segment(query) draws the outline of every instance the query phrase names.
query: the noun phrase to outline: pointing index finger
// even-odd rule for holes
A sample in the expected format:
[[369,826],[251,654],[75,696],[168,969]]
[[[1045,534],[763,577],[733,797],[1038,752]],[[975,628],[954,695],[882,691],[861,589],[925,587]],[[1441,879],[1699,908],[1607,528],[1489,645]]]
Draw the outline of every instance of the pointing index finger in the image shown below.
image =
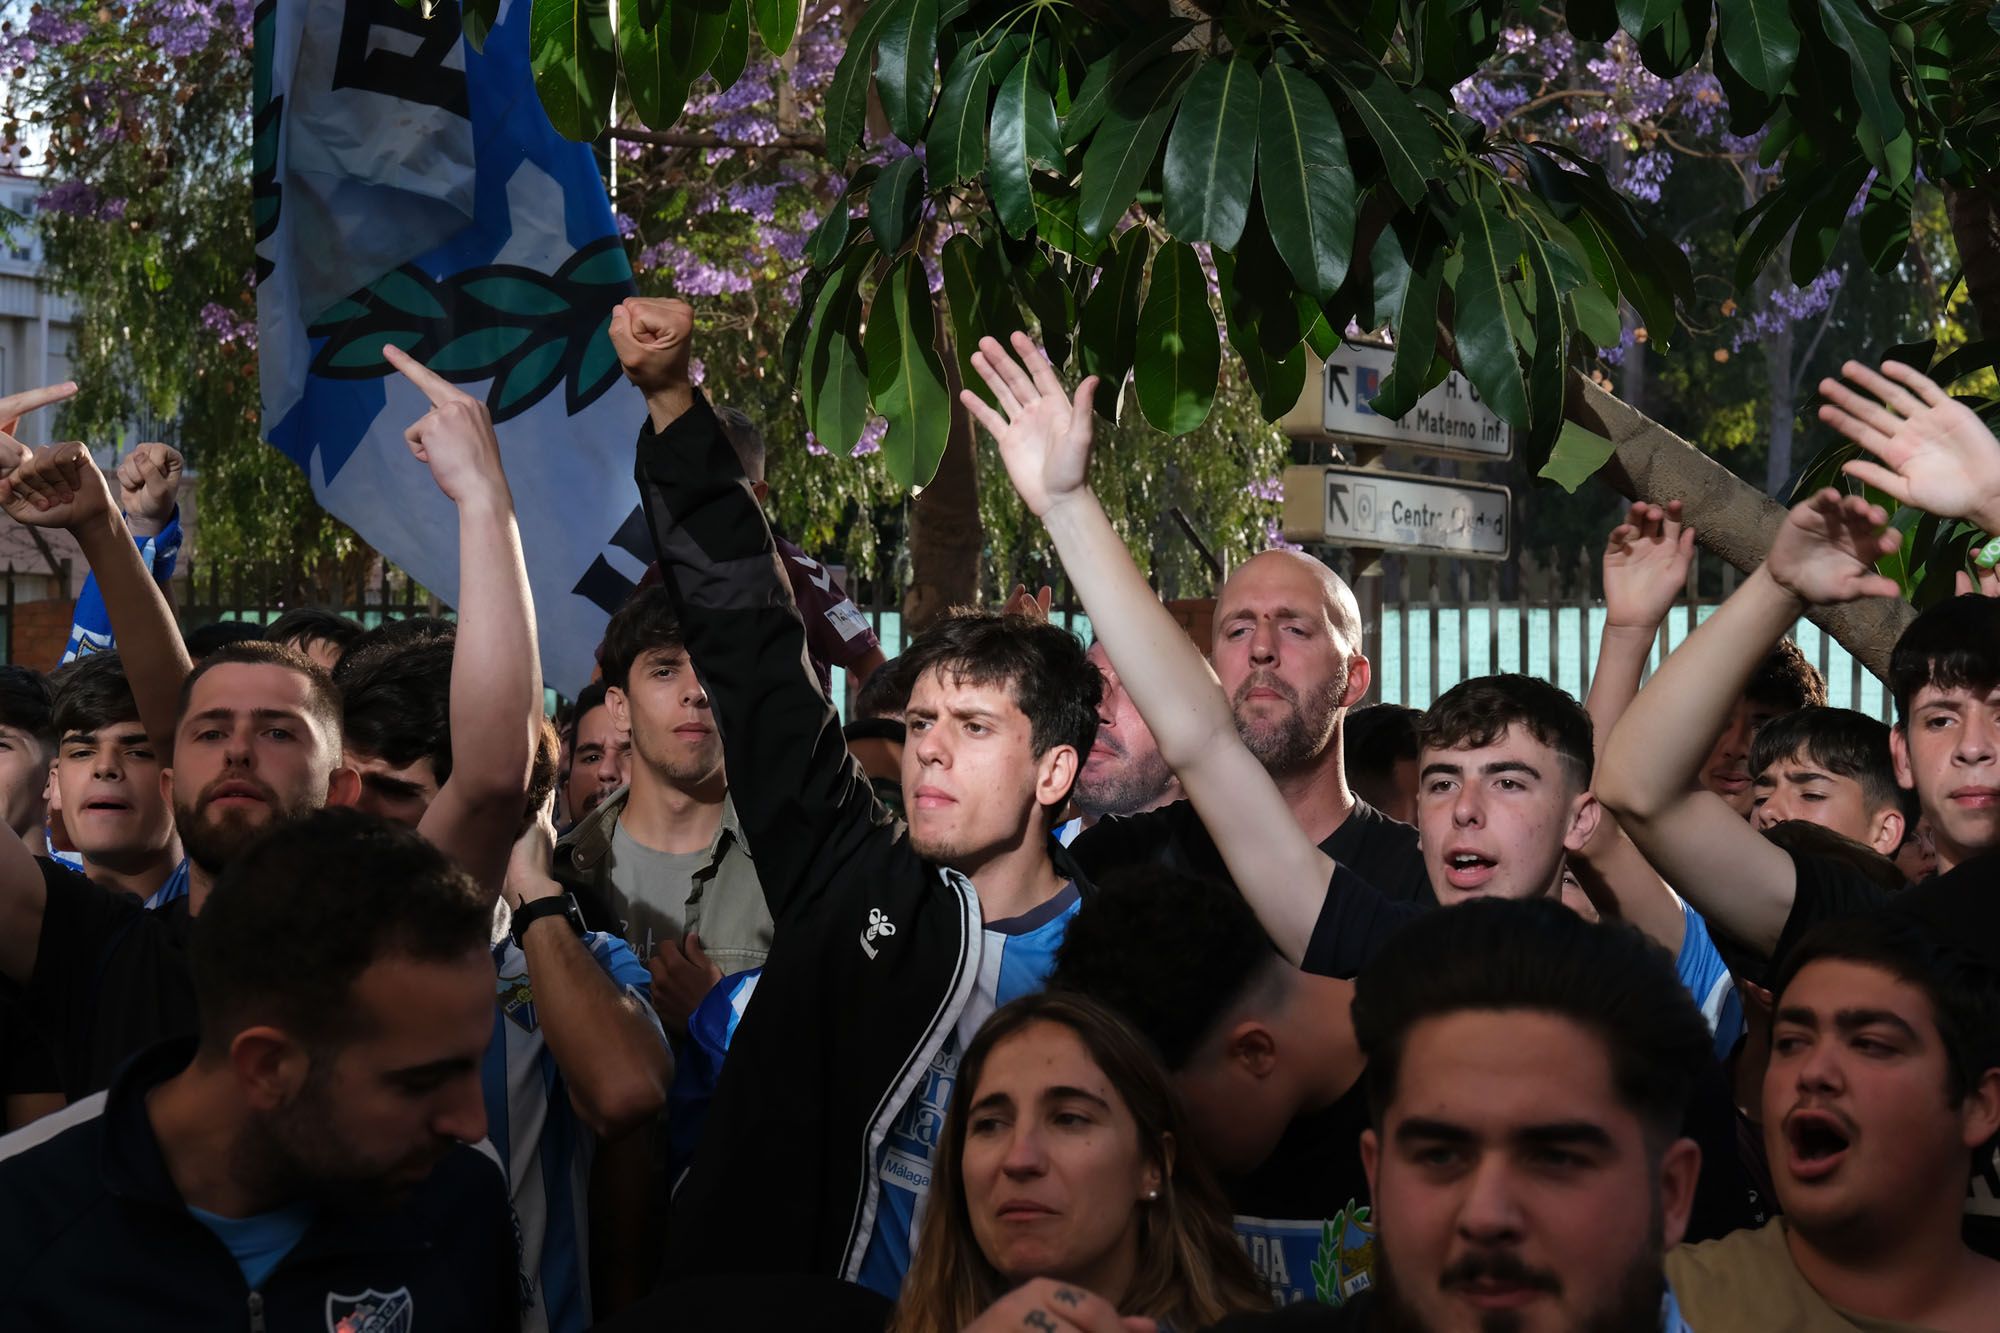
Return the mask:
[[451,383],[395,345],[385,343],[383,349],[384,358],[401,373],[424,392],[434,407],[442,406],[462,393]]
[[15,423],[26,413],[70,398],[79,390],[75,381],[65,381],[54,385],[28,390],[0,398],[0,421]]

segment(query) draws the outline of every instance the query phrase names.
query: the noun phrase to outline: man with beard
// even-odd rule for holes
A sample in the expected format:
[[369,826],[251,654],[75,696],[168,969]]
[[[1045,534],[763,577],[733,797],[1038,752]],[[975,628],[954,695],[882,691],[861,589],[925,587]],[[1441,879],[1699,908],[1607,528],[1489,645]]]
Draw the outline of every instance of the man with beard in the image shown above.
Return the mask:
[[1373,1290],[1337,1309],[1303,1304],[1272,1316],[1238,1316],[1218,1326],[1218,1333],[1319,1329],[1374,1333],[1684,1333],[1688,1326],[1663,1275],[1664,1254],[1681,1237],[1691,1209],[1701,1150],[1679,1132],[1696,1078],[1709,1056],[1709,1032],[1663,952],[1628,927],[1591,924],[1555,902],[1495,899],[1432,914],[1396,936],[1355,983],[1354,1025],[1365,1057],[1372,1126],[1360,1139],[1374,1210]]
[[[48,1035],[70,1100],[103,1089],[122,1059],[153,1041],[194,1029],[186,956],[190,927],[229,858],[262,828],[323,806],[355,803],[359,779],[341,760],[341,704],[328,675],[297,651],[260,640],[234,642],[192,666],[168,606],[137,551],[103,476],[80,443],[29,450],[0,434],[0,508],[23,523],[69,529],[98,577],[139,713],[157,753],[171,757],[162,779],[189,864],[187,895],[154,911],[46,862],[0,856],[0,974],[23,986],[25,1019]],[[512,506],[486,408],[390,346],[387,357],[429,396],[434,408],[407,431],[412,451],[460,511],[463,672],[453,673],[453,706],[470,715],[461,731],[479,748],[457,756],[469,779],[447,784],[426,810],[419,830],[497,895],[519,826],[540,717],[533,621]],[[25,402],[53,401],[51,390],[0,401],[0,421]]]
[[1127,817],[1155,810],[1183,799],[1179,784],[1159,752],[1156,742],[1121,684],[1101,645],[1093,645],[1086,656],[1103,678],[1104,691],[1095,741],[1076,783],[1076,802],[1082,813],[1082,827],[1091,829],[1107,816]]
[[513,1238],[501,1176],[470,1144],[487,1134],[478,1071],[493,1028],[488,896],[424,839],[358,812],[326,810],[271,830],[237,853],[206,899],[192,960],[200,1032],[147,1049],[103,1092],[0,1142],[0,1324],[10,1329],[95,1328],[370,1328],[511,1329],[519,1322]]
[[[1351,792],[1343,765],[1342,729],[1347,710],[1365,696],[1371,680],[1371,665],[1362,654],[1359,608],[1346,584],[1323,563],[1297,552],[1267,550],[1233,571],[1218,596],[1211,663],[1232,706],[1238,733],[1278,786],[1295,820],[1331,859],[1354,870],[1392,900],[1434,904],[1414,829],[1385,816]],[[1120,866],[1153,863],[1225,883],[1230,881],[1215,844],[1189,804],[1180,800],[1148,813],[1106,820],[1078,836],[1072,848],[1085,873],[1099,877]]]

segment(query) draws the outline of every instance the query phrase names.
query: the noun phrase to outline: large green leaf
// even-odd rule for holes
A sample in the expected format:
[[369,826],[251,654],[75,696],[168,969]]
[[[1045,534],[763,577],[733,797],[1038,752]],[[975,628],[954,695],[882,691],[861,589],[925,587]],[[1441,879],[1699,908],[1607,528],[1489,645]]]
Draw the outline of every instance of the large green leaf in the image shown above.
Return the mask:
[[1142,284],[1150,249],[1150,236],[1145,225],[1134,225],[1121,234],[1090,295],[1083,301],[1079,323],[1078,350],[1083,373],[1101,377],[1094,403],[1099,414],[1116,421],[1122,399],[1123,384],[1135,361]]
[[1411,409],[1426,389],[1430,368],[1436,357],[1438,307],[1446,261],[1444,230],[1433,214],[1426,210],[1411,224],[1403,248],[1407,261],[1407,276],[1393,320],[1395,342],[1390,373],[1380,383],[1371,409],[1393,421]]
[[1523,240],[1520,226],[1487,201],[1461,210],[1459,245],[1462,267],[1454,287],[1455,307],[1454,328],[1461,367],[1488,406],[1510,424],[1523,429],[1528,425],[1527,386],[1519,359],[1519,347],[1533,337],[1520,301],[1509,301],[1514,274],[1521,264]]
[[1524,229],[1525,243],[1524,253],[1533,301],[1533,346],[1528,375],[1528,424],[1523,455],[1528,466],[1536,467],[1554,442],[1563,424],[1567,383],[1567,334],[1561,297],[1551,263],[1551,251],[1557,248],[1529,227]]
[[869,194],[869,223],[884,255],[895,255],[914,230],[924,190],[923,172],[916,156],[910,155],[897,159],[884,170]]
[[1396,227],[1391,225],[1382,228],[1366,258],[1370,289],[1369,307],[1366,313],[1357,318],[1361,326],[1371,331],[1393,324],[1407,292],[1410,275],[1409,262]]
[[961,49],[947,73],[926,143],[926,163],[932,179],[943,186],[976,177],[985,169],[987,124],[996,60],[1014,58],[1020,46],[974,42]]
[[1030,123],[1054,122],[1053,101],[1038,75],[1033,50],[1024,53],[1002,80],[993,111],[988,144],[988,182],[994,205],[1003,225],[1013,236],[1025,236],[1035,222],[1030,179]]
[[938,20],[936,0],[886,0],[892,13],[884,22],[878,44],[875,85],[892,132],[905,143],[914,146],[920,141],[931,110],[937,49]]
[[889,422],[881,450],[891,476],[898,484],[909,487],[927,484],[936,472],[950,434],[951,404],[941,360],[937,352],[935,316],[924,268],[913,253],[898,260],[877,291],[865,334],[865,350],[869,367],[869,390],[875,410]]
[[1438,178],[1443,169],[1443,147],[1421,108],[1378,67],[1342,64],[1332,70],[1380,154],[1391,185],[1406,204],[1415,207],[1422,201],[1429,181]]
[[1207,417],[1217,390],[1220,371],[1220,335],[1208,300],[1206,276],[1192,248],[1183,242],[1168,242],[1153,260],[1149,289],[1139,315],[1136,349],[1136,393],[1146,421],[1166,434],[1178,436],[1197,428]]
[[846,249],[851,222],[850,200],[856,192],[872,185],[879,175],[879,168],[872,164],[866,164],[855,172],[808,238],[806,246],[806,258],[815,269],[823,269],[835,262]]
[[1260,86],[1254,63],[1245,57],[1209,61],[1190,80],[1168,140],[1162,171],[1165,227],[1176,238],[1190,242],[1209,242],[1223,249],[1234,249],[1242,232],[1253,189]]
[[866,262],[862,255],[851,255],[836,277],[825,285],[818,298],[802,353],[801,397],[809,428],[830,449],[849,449],[858,441],[867,421],[869,383],[862,358],[859,334],[861,305],[858,288]]
[[1084,265],[1095,267],[1105,247],[1103,243],[1082,233],[1079,222],[1080,199],[1076,193],[1059,187],[1044,188],[1039,184],[1032,191],[1031,197],[1038,239],[1057,251],[1071,256]]
[[1184,52],[1145,66],[1128,84],[1121,87],[1122,74],[1113,74],[1109,105],[1083,157],[1081,184],[1081,226],[1088,235],[1100,239],[1109,236],[1133,202],[1155,159],[1183,90],[1187,73],[1200,57]]
[[[1225,312],[1233,327],[1238,321],[1255,327],[1267,357],[1283,359],[1312,325],[1329,325],[1322,307],[1299,292],[1273,242],[1260,202],[1253,197],[1242,236],[1235,250],[1236,307]],[[1328,326],[1326,336],[1334,333]]]
[[884,3],[867,6],[850,36],[825,98],[823,111],[826,133],[828,161],[836,167],[843,165],[858,145],[865,121],[870,77],[878,41],[885,22],[893,15],[895,5]]
[[1783,91],[1799,53],[1799,32],[1791,17],[1786,0],[1718,0],[1719,41],[1733,70],[1758,91],[1774,96]]
[[1258,144],[1260,194],[1274,243],[1300,288],[1318,301],[1328,300],[1340,287],[1349,266],[1354,236],[1356,184],[1348,163],[1344,136],[1327,94],[1303,71],[1275,64],[1265,70],[1260,101]]
[[1296,343],[1282,355],[1274,356],[1265,348],[1263,336],[1255,320],[1254,307],[1238,300],[1236,257],[1219,250],[1212,255],[1217,271],[1219,290],[1226,317],[1229,343],[1238,355],[1252,387],[1259,396],[1260,413],[1268,420],[1277,420],[1296,405],[1304,385],[1307,363],[1303,346]]
[[553,127],[566,139],[591,141],[604,132],[609,120],[615,69],[609,0],[534,0],[530,21],[531,64],[538,95]]
[[723,42],[709,70],[719,89],[726,90],[734,86],[746,69],[749,55],[751,22],[748,10],[748,0],[731,0]]
[[1688,70],[1699,60],[1706,48],[1714,0],[1681,0],[1672,13],[1640,42],[1641,60],[1648,71],[1662,78],[1674,78]]
[[691,81],[714,66],[728,39],[730,8],[726,0],[675,0],[667,19],[667,41],[671,58]]
[[1115,75],[1119,91],[1132,87],[1139,73],[1155,61],[1168,54],[1193,26],[1189,21],[1177,19],[1158,25],[1149,25],[1143,33],[1128,40],[1119,49],[1090,64],[1061,123],[1061,142],[1066,149],[1079,145],[1100,124],[1112,101]]
[[[462,7],[462,28],[468,44],[474,52],[483,52],[486,40],[498,20],[501,0],[464,0]],[[264,98],[260,95],[254,99],[257,105],[262,105]]]
[[1567,0],[1564,9],[1566,25],[1571,35],[1577,39],[1594,42],[1607,42],[1619,28],[1618,10],[1611,0]]
[[970,359],[982,336],[992,336],[1006,346],[1010,332],[1022,327],[1017,309],[1007,297],[1007,283],[997,251],[991,247],[983,249],[969,236],[961,233],[948,239],[939,258],[961,383],[991,404],[995,399],[982,378],[973,370]]
[[1847,55],[1851,67],[1853,92],[1864,116],[1886,140],[1893,138],[1904,129],[1905,116],[1896,99],[1890,43],[1886,34],[1856,0],[1818,0],[1818,8],[1827,37]]
[[1615,0],[1621,25],[1632,38],[1639,39],[1667,21],[1680,0]]
[[752,0],[754,17],[760,37],[772,55],[781,57],[789,49],[798,32],[801,6],[800,0]]
[[666,23],[648,29],[639,21],[638,0],[619,0],[618,53],[626,91],[636,113],[644,124],[662,129],[678,120],[688,95],[691,78],[674,60],[669,49]]
[[1615,449],[1611,441],[1575,424],[1564,422],[1547,460],[1537,475],[1556,483],[1572,494],[1608,461]]

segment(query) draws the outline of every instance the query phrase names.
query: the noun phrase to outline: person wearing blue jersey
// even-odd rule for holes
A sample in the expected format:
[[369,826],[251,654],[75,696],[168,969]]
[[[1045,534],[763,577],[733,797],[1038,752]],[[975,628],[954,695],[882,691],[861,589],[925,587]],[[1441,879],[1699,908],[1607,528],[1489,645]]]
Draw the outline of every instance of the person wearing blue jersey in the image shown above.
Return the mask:
[[698,1150],[676,1194],[665,1268],[668,1279],[752,1273],[818,1273],[893,1294],[909,1265],[913,1230],[964,1044],[998,1005],[1041,986],[1064,928],[1086,888],[1052,837],[1095,731],[1102,684],[1075,637],[1027,617],[960,613],[925,631],[903,656],[913,679],[901,776],[908,824],[892,822],[875,798],[806,659],[806,635],[764,516],[721,422],[687,377],[694,311],[683,302],[630,299],[612,316],[611,335],[627,375],[647,396],[635,467],[644,506],[690,660],[718,725],[737,810],[775,926],[771,953],[732,1041]]
[[115,651],[89,654],[61,670],[53,704],[58,741],[51,769],[51,812],[60,816],[66,838],[81,859],[83,872],[99,883],[137,897],[155,908],[184,896],[189,873],[162,780],[163,762],[142,722],[120,657]]
[[[178,506],[178,494],[184,470],[183,455],[166,444],[150,442],[137,445],[119,461],[115,474],[116,498],[142,561],[156,582],[165,588],[174,575],[183,538]],[[76,601],[71,632],[62,660],[65,664],[84,656],[114,650],[115,636],[109,610],[94,570],[87,575]]]

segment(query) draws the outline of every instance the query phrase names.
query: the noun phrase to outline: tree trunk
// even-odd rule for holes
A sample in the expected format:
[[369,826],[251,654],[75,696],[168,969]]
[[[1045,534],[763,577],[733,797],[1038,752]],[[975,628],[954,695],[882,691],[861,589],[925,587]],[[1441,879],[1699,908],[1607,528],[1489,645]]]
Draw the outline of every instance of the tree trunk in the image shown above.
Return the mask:
[[1945,187],[1950,222],[1962,263],[1967,292],[1978,315],[1981,332],[1988,337],[2000,336],[2000,173],[1986,173],[1972,188]]
[[[1785,511],[1783,507],[1662,426],[1579,375],[1572,374],[1567,419],[1612,441],[1616,450],[1599,475],[1625,497],[1659,503],[1680,498],[1702,545],[1747,574],[1761,563]],[[1811,609],[1807,615],[1878,676],[1886,677],[1891,649],[1916,612],[1902,600],[1878,598],[1842,605]]]
[[902,603],[904,642],[955,606],[978,604],[980,564],[985,538],[979,511],[976,436],[971,419],[959,402],[958,360],[948,337],[940,330],[938,342],[951,401],[951,424],[947,445],[935,477],[912,501],[910,526],[911,574]]

